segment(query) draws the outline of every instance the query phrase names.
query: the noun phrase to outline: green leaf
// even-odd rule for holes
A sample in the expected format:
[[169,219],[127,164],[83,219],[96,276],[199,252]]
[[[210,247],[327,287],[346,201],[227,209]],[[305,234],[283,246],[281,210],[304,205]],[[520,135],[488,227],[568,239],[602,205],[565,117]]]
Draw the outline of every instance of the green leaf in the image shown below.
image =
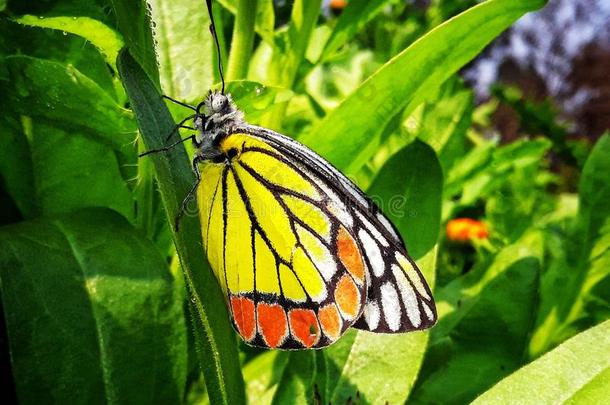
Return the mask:
[[565,404],[604,403],[610,396],[610,355],[610,320],[577,335],[535,361],[522,368],[510,376],[506,378],[475,400],[472,404],[488,404],[509,403],[532,404],[550,403]]
[[[425,331],[402,334],[378,334],[354,330],[350,330],[335,344],[324,350],[326,360],[325,371],[325,382],[326,390],[322,394],[322,403],[345,403],[356,402],[381,404],[390,403],[403,403],[407,398],[414,384],[426,350],[429,332]],[[437,249],[433,248],[417,262],[429,284],[433,289]]]
[[[192,293],[191,298],[196,308],[195,332],[199,345],[202,369],[211,403],[220,404],[240,404],[245,402],[243,380],[239,364],[235,334],[230,324],[223,294],[207,262],[202,248],[200,223],[195,215],[187,215],[181,221],[180,232],[174,232],[173,236],[187,282]],[[156,149],[164,146],[167,135],[173,130],[175,125],[154,84],[127,51],[123,50],[119,55],[117,65],[132,106],[136,115],[142,136],[147,149]],[[169,221],[173,223],[180,205],[195,181],[185,150],[181,147],[176,147],[169,153],[152,155],[156,171],[159,188]],[[173,135],[172,141],[177,141],[177,135]]]
[[272,105],[285,102],[291,99],[295,94],[290,90],[272,86],[266,86],[255,81],[239,80],[226,83],[227,92],[230,93],[232,98],[243,113],[249,123],[256,124],[265,113]]
[[64,65],[71,65],[84,75],[93,80],[113,98],[117,98],[116,80],[113,76],[112,69],[108,69],[108,63],[97,48],[84,38],[74,35],[65,35],[59,30],[48,29],[20,24],[13,20],[5,19],[0,19],[0,35],[4,39],[0,53],[6,56],[12,55],[27,56],[58,62]]
[[279,383],[272,402],[274,404],[282,405],[293,404],[306,404],[314,402],[315,391],[316,365],[316,351],[295,351],[290,353],[290,358]]
[[[433,91],[448,78],[477,55],[487,44],[523,14],[544,4],[543,0],[489,0],[472,8],[432,30],[387,63],[368,79],[349,97],[323,119],[309,132],[299,139],[338,166],[337,167],[349,173],[355,173],[375,153],[366,146],[375,142],[391,119],[408,106],[410,111],[424,100]],[[336,146],[339,139],[348,141]]]
[[428,252],[436,243],[440,228],[440,222],[443,180],[442,169],[433,149],[429,146],[420,141],[415,141],[395,154],[382,168],[368,190],[368,195],[379,204],[382,210],[399,230],[410,254],[414,259],[418,259]]
[[32,159],[35,190],[33,197],[37,202],[43,215],[54,215],[92,206],[113,208],[131,221],[134,216],[134,202],[131,192],[121,175],[119,163],[113,150],[91,137],[88,133],[81,130],[65,131],[66,126],[53,126],[41,121],[33,121],[32,126],[31,160]]
[[582,258],[586,260],[592,244],[598,236],[601,228],[605,222],[610,216],[610,184],[607,173],[610,173],[610,134],[604,134],[597,142],[590,154],[584,166],[579,186],[580,205],[579,207],[577,236],[575,237],[582,241],[582,245],[584,250]]
[[115,31],[103,23],[89,17],[69,17],[65,16],[55,17],[40,17],[29,15],[24,15],[14,20],[21,24],[54,29],[63,31],[64,33],[68,32],[82,37],[88,40],[101,51],[109,65],[116,69],[116,59],[119,51],[123,46],[123,41],[120,35]]
[[508,246],[499,253],[489,267],[482,267],[483,273],[475,270],[449,284],[435,293],[440,321],[431,331],[431,344],[416,387],[410,399],[414,403],[467,403],[479,393],[520,366],[527,345],[530,326],[534,318],[538,280],[542,257],[542,238],[538,231],[526,236],[516,244]]
[[396,2],[396,0],[368,1],[369,0],[352,0],[342,12],[338,19],[334,28],[325,46],[320,60],[325,61],[331,56],[344,44],[363,28],[365,24],[372,20],[376,15],[389,5]]
[[50,399],[59,403],[178,403],[182,400],[186,377],[186,331],[181,301],[164,259],[150,242],[144,238],[116,213],[105,209],[86,209],[64,217],[26,222],[0,228],[0,274],[3,302],[11,352],[13,374],[19,400],[23,403],[36,403]]
[[132,115],[124,109],[107,93],[89,78],[73,67],[56,62],[25,56],[6,57],[5,62],[9,75],[9,80],[0,85],[9,101],[18,113],[34,118],[42,118],[55,122],[65,130],[71,127],[90,130],[90,135],[101,143],[108,145],[118,151],[125,150],[135,137],[135,129]]
[[248,395],[248,400],[250,403],[263,404],[270,404],[290,358],[290,353],[276,350],[270,350],[259,355],[244,365],[243,370],[244,379],[246,383],[246,391]]
[[192,102],[199,102],[206,94],[213,84],[214,60],[212,55],[216,52],[209,29],[209,18],[205,9],[203,1],[183,0],[174,1],[170,0],[148,0],[151,7],[151,16],[153,23],[153,34],[157,44],[156,50],[158,55],[161,84],[164,93],[175,98]]
[[157,88],[159,88],[159,74],[151,24],[150,7],[147,0],[110,0],[116,18],[116,22],[127,47]]

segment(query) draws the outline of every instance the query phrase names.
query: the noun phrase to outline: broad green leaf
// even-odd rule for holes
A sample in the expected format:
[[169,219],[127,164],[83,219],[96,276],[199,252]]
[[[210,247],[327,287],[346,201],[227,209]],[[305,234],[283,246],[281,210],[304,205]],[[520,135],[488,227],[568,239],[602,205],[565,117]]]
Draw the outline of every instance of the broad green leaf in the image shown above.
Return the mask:
[[119,51],[123,46],[123,41],[120,35],[115,31],[100,21],[87,17],[70,17],[66,16],[54,17],[40,17],[29,15],[25,15],[14,20],[17,22],[26,25],[55,29],[81,36],[89,41],[99,49],[105,57],[107,62],[111,66],[116,67],[116,59]]
[[342,12],[337,21],[320,57],[321,62],[328,59],[331,56],[344,44],[349,40],[380,12],[386,7],[397,0],[368,1],[370,0],[352,0]]
[[151,16],[153,23],[153,35],[157,44],[156,51],[158,56],[161,84],[164,94],[182,100],[190,102],[199,102],[206,96],[213,83],[215,49],[209,29],[209,19],[203,0],[149,0],[148,3],[151,7]]
[[414,259],[418,259],[428,252],[436,243],[439,234],[443,180],[442,170],[434,150],[429,146],[420,141],[415,141],[395,154],[382,168],[368,190],[368,195],[379,204],[382,210],[400,231],[410,254]]
[[42,120],[32,122],[32,142],[30,147],[33,170],[35,194],[31,197],[36,199],[42,215],[56,215],[87,207],[106,207],[114,209],[131,221],[134,217],[134,200],[128,187],[121,175],[119,162],[114,151],[94,138],[81,129],[65,130],[66,126],[52,126]]
[[64,33],[62,31],[20,24],[13,20],[5,19],[0,19],[0,35],[4,40],[0,49],[0,53],[4,56],[16,55],[33,57],[58,62],[64,65],[71,65],[81,73],[94,81],[113,98],[117,98],[116,80],[113,76],[112,69],[108,69],[108,61],[103,57],[98,48],[85,39],[76,35]]
[[535,312],[536,295],[542,254],[542,240],[540,234],[533,233],[516,244],[506,247],[478,279],[471,273],[449,284],[435,293],[440,319],[438,324],[431,331],[431,344],[416,387],[410,399],[414,403],[467,403],[479,393],[520,366],[527,343],[529,331]]
[[[334,163],[337,167],[350,173],[355,173],[375,152],[367,148],[368,144],[375,142],[386,125],[407,106],[412,109],[425,100],[427,96],[448,78],[477,55],[487,44],[523,14],[544,4],[544,0],[489,0],[472,8],[432,30],[388,62],[369,78],[349,97],[323,119],[309,132],[299,139]],[[349,142],[343,142],[337,148],[337,140],[349,138]]]
[[[240,404],[245,402],[243,380],[239,364],[235,334],[230,324],[224,298],[219,286],[207,262],[202,248],[200,224],[196,215],[190,214],[182,219],[179,232],[172,232],[187,283],[192,293],[191,298],[196,308],[195,333],[198,340],[202,368],[211,404]],[[127,51],[123,50],[119,55],[117,66],[136,116],[145,145],[149,150],[165,146],[167,135],[173,130],[175,125],[154,84]],[[169,221],[173,224],[183,199],[191,188],[195,180],[184,148],[176,147],[171,152],[150,156],[155,166],[159,188]],[[175,133],[171,141],[177,141]]]
[[114,150],[126,152],[129,144],[136,137],[132,114],[118,105],[116,101],[94,82],[73,67],[56,62],[25,56],[6,57],[5,62],[9,75],[9,81],[0,84],[4,94],[18,113],[37,119],[41,118],[53,121],[65,129],[72,128],[80,128],[88,130],[92,137],[99,142],[111,146]]
[[504,379],[492,388],[476,399],[472,404],[493,404],[504,403],[537,404],[547,403],[562,404],[593,404],[606,402],[610,395],[610,324],[609,320],[577,335],[543,356]]
[[[350,330],[335,344],[324,350],[326,360],[325,371],[326,389],[322,398],[322,403],[362,403],[385,404],[403,403],[409,395],[414,384],[422,362],[428,341],[429,332],[423,331],[404,334],[378,334],[354,330]],[[430,286],[433,288],[437,249],[435,247],[417,262]]]
[[107,209],[86,209],[68,216],[30,221],[0,228],[0,273],[3,305],[11,350],[12,370],[19,400],[23,403],[55,402],[63,403],[180,403],[182,399],[186,377],[186,331],[180,295],[162,257],[152,243],[142,237],[119,215]]
[[[158,89],[160,84],[159,77],[158,64],[152,31],[151,10],[147,0],[110,0],[115,16],[118,28],[124,39],[126,46],[134,57],[143,68]],[[187,28],[191,29],[193,27],[184,27]]]

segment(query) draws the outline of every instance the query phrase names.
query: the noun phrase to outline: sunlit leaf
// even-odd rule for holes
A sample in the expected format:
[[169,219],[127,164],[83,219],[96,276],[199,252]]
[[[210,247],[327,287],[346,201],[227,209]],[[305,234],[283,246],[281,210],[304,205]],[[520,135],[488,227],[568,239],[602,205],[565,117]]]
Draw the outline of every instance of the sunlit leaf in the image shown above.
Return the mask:
[[62,31],[65,33],[71,33],[82,37],[86,39],[96,46],[104,55],[107,61],[111,66],[116,67],[116,59],[119,51],[123,46],[123,41],[120,35],[115,31],[100,21],[87,17],[70,17],[66,16],[54,17],[40,17],[29,15],[19,17],[14,21],[26,25],[49,28]]
[[164,260],[152,243],[141,236],[119,215],[107,209],[89,209],[54,219],[43,219],[0,228],[0,276],[2,288],[2,299],[11,350],[13,375],[19,400],[23,403],[36,403],[43,397],[62,403],[132,402],[177,403],[181,401],[186,379],[186,330],[180,297]]
[[489,404],[508,403],[535,404],[548,403],[565,404],[604,403],[610,396],[610,355],[610,320],[577,335],[535,361],[529,364],[503,380],[475,400],[472,404]]

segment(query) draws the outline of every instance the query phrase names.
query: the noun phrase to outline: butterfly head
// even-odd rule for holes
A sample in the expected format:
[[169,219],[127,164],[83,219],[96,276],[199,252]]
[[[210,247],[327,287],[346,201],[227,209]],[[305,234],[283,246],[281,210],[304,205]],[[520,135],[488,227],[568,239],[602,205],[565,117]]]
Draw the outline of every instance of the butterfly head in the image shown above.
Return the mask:
[[[206,99],[197,106],[197,117],[195,120],[195,125],[201,132],[226,133],[228,129],[243,122],[243,115],[233,102],[230,94],[226,94],[216,91],[211,91]],[[201,111],[204,109],[205,113]]]

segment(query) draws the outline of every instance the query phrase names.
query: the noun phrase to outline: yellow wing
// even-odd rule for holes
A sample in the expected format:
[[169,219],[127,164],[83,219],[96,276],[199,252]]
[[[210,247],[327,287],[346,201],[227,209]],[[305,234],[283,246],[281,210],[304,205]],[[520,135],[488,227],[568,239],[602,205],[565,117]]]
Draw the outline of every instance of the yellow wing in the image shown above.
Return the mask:
[[347,208],[336,194],[314,178],[306,168],[291,160],[264,141],[245,133],[234,133],[221,140],[221,148],[229,158],[222,163],[206,162],[201,167],[202,182],[198,190],[203,239],[211,266],[228,299],[228,304],[235,328],[248,344],[263,347],[293,349],[327,346],[337,340],[362,314],[366,300],[366,267],[361,249],[351,230],[353,222]]

